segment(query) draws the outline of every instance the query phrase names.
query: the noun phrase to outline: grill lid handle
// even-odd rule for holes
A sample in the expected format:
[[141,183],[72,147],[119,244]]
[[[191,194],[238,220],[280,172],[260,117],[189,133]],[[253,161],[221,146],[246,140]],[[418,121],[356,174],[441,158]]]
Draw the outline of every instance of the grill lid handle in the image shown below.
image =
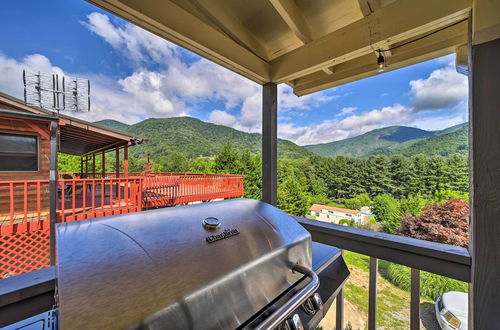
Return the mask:
[[310,282],[298,292],[289,300],[286,303],[276,310],[266,319],[259,325],[254,329],[259,330],[263,330],[274,329],[280,324],[297,308],[303,303],[316,291],[319,286],[319,279],[316,273],[312,269],[296,264],[292,269],[297,272],[305,275],[310,278]]

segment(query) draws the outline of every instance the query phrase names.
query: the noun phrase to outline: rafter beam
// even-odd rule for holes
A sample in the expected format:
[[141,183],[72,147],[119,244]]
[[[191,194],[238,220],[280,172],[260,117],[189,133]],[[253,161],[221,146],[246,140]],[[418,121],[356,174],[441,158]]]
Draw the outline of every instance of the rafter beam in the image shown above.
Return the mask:
[[347,26],[333,32],[273,61],[271,66],[272,76],[272,81],[277,82],[290,81],[321,70],[325,67],[332,66],[371,53],[383,43],[397,43],[450,24],[468,17],[471,4],[470,0],[423,0],[419,1],[409,0],[399,0],[376,11],[372,14]]
[[220,27],[222,31],[243,46],[262,58],[267,60],[269,56],[268,52],[262,44],[250,31],[246,26],[233,15],[224,10],[223,2],[216,0],[193,0],[193,2],[199,10],[203,12],[210,20]]
[[211,60],[260,84],[270,81],[270,68],[268,63],[223,33],[172,2],[168,0],[158,1],[128,0],[86,0],[89,2],[131,22],[199,55]]
[[365,17],[371,14],[376,10],[381,9],[380,0],[358,0],[358,2],[360,9],[362,13]]
[[[466,21],[408,45],[403,46],[394,50],[389,62],[384,72],[387,72],[418,63],[423,61],[442,56],[455,52],[457,46],[462,44],[467,41],[467,21]],[[334,74],[328,75],[322,72],[317,72],[295,80],[294,83],[294,94],[301,96],[354,81],[372,76],[378,74],[376,67],[376,61],[371,53],[365,55],[337,65],[332,68]]]
[[285,22],[297,37],[305,44],[306,44],[312,41],[312,37],[310,29],[300,9],[296,4],[294,0],[269,0],[272,5]]
[[[362,15],[365,17],[372,14],[376,10],[381,9],[380,0],[358,0],[358,2]],[[379,44],[378,49],[389,49],[390,47],[388,42],[384,42]],[[384,56],[392,56],[391,52],[388,50],[383,53]],[[378,53],[376,48],[375,50],[374,48],[375,54],[378,58],[379,55],[379,51]]]
[[43,139],[50,140],[50,136],[49,132],[48,132],[36,124],[28,120],[24,119],[22,119],[22,121],[36,132],[40,135]]

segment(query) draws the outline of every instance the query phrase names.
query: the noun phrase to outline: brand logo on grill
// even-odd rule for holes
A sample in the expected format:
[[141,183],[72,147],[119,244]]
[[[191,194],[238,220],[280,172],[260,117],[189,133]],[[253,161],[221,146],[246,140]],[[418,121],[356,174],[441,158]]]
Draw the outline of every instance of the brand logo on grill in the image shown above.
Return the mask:
[[213,235],[206,237],[206,241],[209,243],[211,243],[224,239],[234,236],[239,234],[239,231],[236,229],[225,229],[222,233],[215,235]]

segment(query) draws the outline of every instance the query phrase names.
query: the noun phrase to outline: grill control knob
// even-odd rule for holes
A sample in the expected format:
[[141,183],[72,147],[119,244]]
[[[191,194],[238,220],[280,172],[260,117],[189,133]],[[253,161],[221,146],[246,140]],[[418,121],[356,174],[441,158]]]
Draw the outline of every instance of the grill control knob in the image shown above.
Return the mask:
[[304,330],[301,320],[298,314],[293,314],[292,317],[287,320],[288,325],[291,330]]
[[302,310],[308,315],[312,315],[316,312],[323,309],[323,303],[319,293],[315,293],[315,294],[306,300],[302,306]]
[[323,303],[320,295],[318,294],[320,293],[316,293],[310,298],[313,305],[316,310],[322,310],[323,308]]

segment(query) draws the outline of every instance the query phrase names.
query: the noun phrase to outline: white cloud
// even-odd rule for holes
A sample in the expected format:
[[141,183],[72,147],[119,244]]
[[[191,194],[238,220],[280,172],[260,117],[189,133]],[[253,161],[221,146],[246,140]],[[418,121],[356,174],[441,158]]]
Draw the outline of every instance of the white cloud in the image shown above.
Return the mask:
[[456,113],[452,116],[446,114],[442,116],[432,116],[428,117],[418,118],[413,122],[412,121],[412,126],[427,130],[440,130],[459,124],[463,123],[468,121],[468,114],[466,110],[461,113]]
[[335,116],[342,116],[346,115],[351,114],[359,108],[355,107],[345,107],[340,110],[340,112]]
[[219,110],[215,110],[210,113],[209,119],[209,123],[210,122],[217,124],[226,126],[230,126],[234,125],[237,121],[236,117],[224,111]]
[[[97,74],[75,74],[92,80],[92,112],[78,115],[90,121],[108,118],[115,119],[131,124],[147,117],[168,117],[189,115],[191,103],[217,102],[217,107],[207,116],[210,122],[233,127],[248,132],[257,132],[261,131],[262,109],[262,95],[260,86],[228,70],[205,59],[195,57],[188,62],[184,61],[179,47],[131,24],[117,24],[106,15],[94,12],[88,15],[83,25],[90,31],[101,38],[118,52],[129,59],[134,73],[117,80]],[[434,71],[426,79],[411,80],[409,93],[411,100],[410,106],[396,105],[361,112],[355,107],[345,107],[332,119],[308,125],[293,124],[289,121],[323,105],[339,96],[330,92],[323,92],[301,97],[295,96],[289,86],[283,85],[278,86],[278,106],[281,123],[278,127],[279,136],[302,145],[329,142],[361,134],[373,129],[393,125],[409,125],[435,129],[436,123],[458,123],[464,115],[460,111],[467,102],[467,78],[455,72],[454,68],[449,65]],[[0,90],[22,98],[22,86],[21,73],[23,68],[43,72],[65,74],[61,69],[53,65],[47,57],[39,54],[29,55],[19,61],[0,54]],[[454,114],[450,120],[443,117],[434,120],[420,115],[426,111],[447,109]],[[149,68],[147,64],[154,64],[155,69]],[[448,58],[443,62],[450,63]]]
[[467,105],[468,85],[467,77],[456,72],[452,66],[449,65],[443,68],[433,71],[428,78],[409,81],[411,88],[409,93],[412,98],[412,104],[416,112],[417,111],[443,109],[447,109],[451,111],[457,110],[461,110]]
[[306,126],[298,126],[291,124],[283,124],[278,126],[278,133],[281,138],[289,139],[300,145],[304,145],[331,142],[362,134],[371,130],[387,126],[398,125],[406,125],[411,123],[415,118],[415,114],[408,108],[396,103],[394,106],[363,112],[357,115],[350,116],[341,120],[326,120],[318,124],[314,123]]
[[[118,81],[124,90],[143,102],[148,108],[145,115],[166,116],[174,116],[189,113],[189,104],[211,101],[219,101],[224,104],[225,110],[218,109],[213,111],[209,117],[209,121],[222,123],[247,132],[253,132],[260,131],[262,100],[261,87],[251,81],[205,59],[200,59],[190,63],[183,62],[176,46],[137,27],[127,24],[120,26],[112,23],[106,14],[92,13],[87,16],[87,22],[82,22],[89,30],[101,37],[114,48],[130,58],[136,63],[136,71],[130,76]],[[299,98],[293,94],[291,88],[285,85],[279,85],[278,90],[279,109],[282,113],[291,110],[307,111],[337,97],[320,93]],[[153,73],[143,68],[142,64],[151,58],[162,67]],[[240,113],[235,116],[228,113],[229,110],[240,108]],[[165,53],[167,58],[161,58],[158,53]]]
[[23,98],[23,81],[22,75],[23,69],[35,72],[52,73],[63,75],[63,71],[59,67],[53,66],[48,58],[39,54],[34,54],[26,56],[19,61],[8,57],[1,53],[0,54],[0,91],[15,96],[19,98]]
[[129,123],[133,123],[143,119],[146,108],[141,99],[126,91],[116,81],[101,75],[78,75],[71,73],[65,72],[59,67],[52,65],[51,61],[45,56],[40,54],[34,54],[26,56],[19,61],[8,57],[0,53],[0,91],[22,99],[23,95],[22,70],[25,69],[36,72],[51,73],[55,73],[61,75],[80,76],[91,80],[91,112],[72,113],[70,114],[91,121],[103,119],[114,119]]
[[167,41],[132,24],[127,23],[122,27],[113,24],[107,15],[96,12],[87,15],[87,21],[79,22],[92,32],[101,37],[114,48],[138,64],[142,64],[150,60],[160,63],[173,60],[178,49],[177,46]]

